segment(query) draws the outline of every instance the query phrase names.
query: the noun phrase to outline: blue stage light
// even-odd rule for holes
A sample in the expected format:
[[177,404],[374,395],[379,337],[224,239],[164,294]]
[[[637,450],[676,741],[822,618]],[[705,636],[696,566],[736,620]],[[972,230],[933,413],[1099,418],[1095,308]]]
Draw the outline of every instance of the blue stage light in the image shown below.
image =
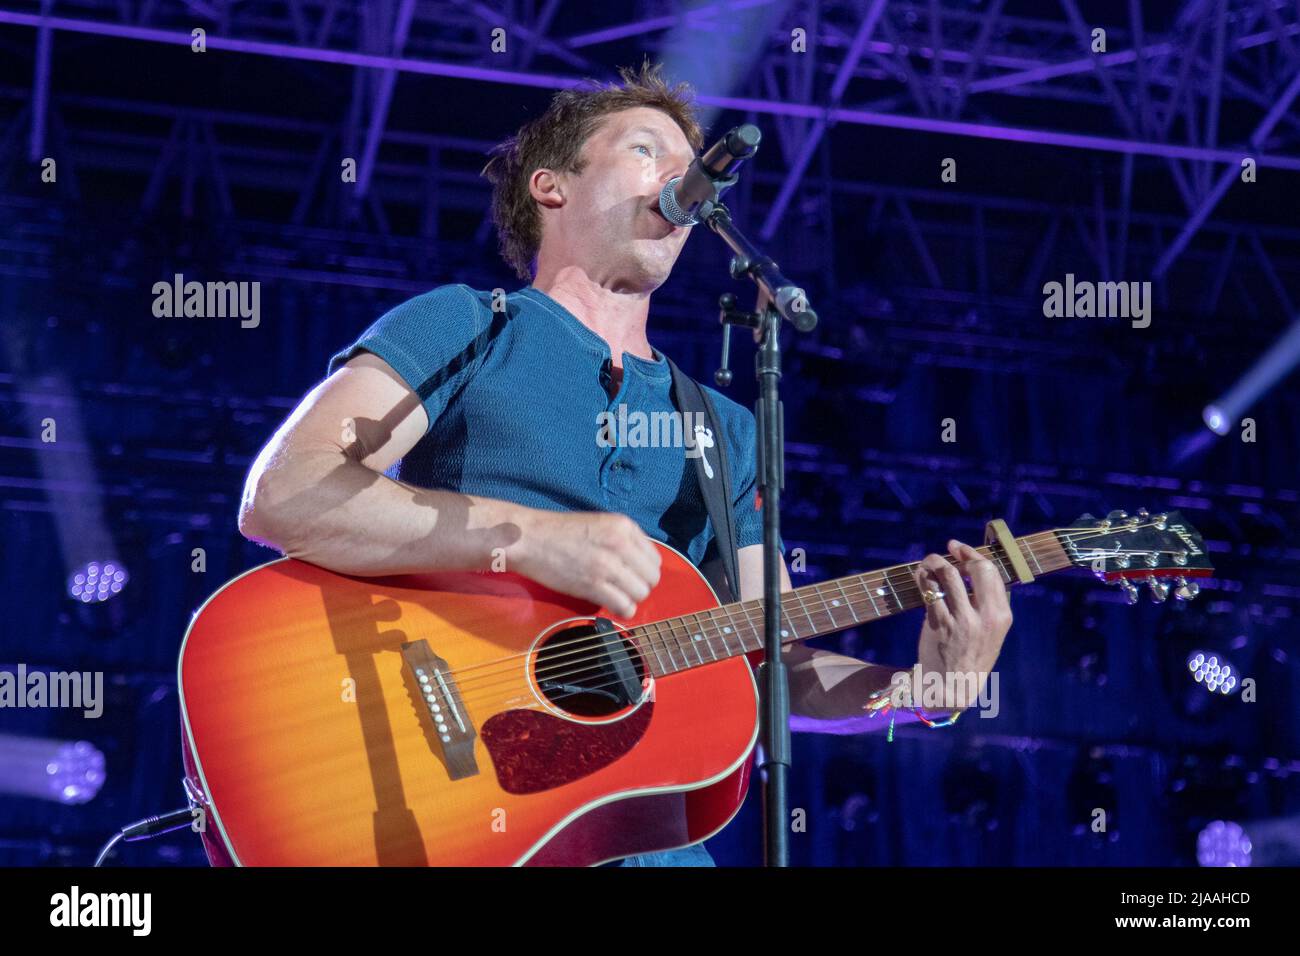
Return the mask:
[[1246,867],[1251,865],[1252,843],[1249,836],[1241,825],[1231,821],[1215,820],[1202,829],[1197,838],[1197,859],[1200,866],[1207,867]]
[[90,742],[18,736],[0,734],[0,793],[26,796],[72,805],[87,803],[97,795],[106,779],[104,754]]
[[1227,695],[1237,686],[1238,680],[1235,670],[1226,659],[1222,659],[1215,653],[1209,653],[1202,651],[1195,651],[1187,658],[1188,669],[1194,679],[1212,693],[1216,692]]
[[1221,436],[1226,434],[1228,430],[1228,422],[1227,418],[1218,406],[1212,404],[1206,406],[1203,412],[1203,419],[1207,427],[1216,434]]
[[1293,321],[1273,344],[1237,381],[1230,389],[1203,410],[1203,420],[1209,429],[1219,435],[1226,435],[1233,422],[1239,421],[1253,405],[1295,368],[1300,359],[1300,321]]
[[69,595],[74,599],[87,604],[94,602],[103,602],[120,593],[129,579],[126,569],[120,562],[106,561],[91,561],[71,575],[68,583]]

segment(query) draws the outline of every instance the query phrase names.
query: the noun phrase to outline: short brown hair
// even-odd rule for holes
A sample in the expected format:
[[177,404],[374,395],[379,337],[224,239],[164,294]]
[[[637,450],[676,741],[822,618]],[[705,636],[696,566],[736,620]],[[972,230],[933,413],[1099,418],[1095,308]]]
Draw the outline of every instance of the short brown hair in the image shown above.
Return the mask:
[[556,93],[544,115],[526,124],[516,134],[494,147],[482,172],[493,184],[492,215],[497,228],[500,254],[524,281],[531,281],[541,240],[541,215],[527,185],[532,172],[541,167],[580,175],[586,163],[581,160],[581,148],[606,115],[637,107],[659,108],[679,125],[694,152],[698,153],[704,141],[688,83],[680,83],[671,88],[662,77],[662,64],[651,65],[647,57],[638,71],[624,66],[618,70],[623,83],[601,86],[597,83]]

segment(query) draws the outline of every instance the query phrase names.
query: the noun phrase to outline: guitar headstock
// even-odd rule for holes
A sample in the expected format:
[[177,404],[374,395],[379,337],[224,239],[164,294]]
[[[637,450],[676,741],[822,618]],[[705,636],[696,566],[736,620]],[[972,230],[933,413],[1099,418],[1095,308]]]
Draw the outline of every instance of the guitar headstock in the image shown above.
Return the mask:
[[1195,578],[1209,576],[1213,570],[1201,534],[1177,512],[1152,514],[1141,509],[1131,516],[1122,511],[1113,511],[1103,519],[1084,514],[1068,528],[1056,529],[1057,537],[1073,565],[1093,571],[1101,580],[1120,586],[1131,604],[1138,601],[1137,581],[1147,581],[1154,601],[1164,601],[1171,590],[1179,600],[1192,600],[1200,590]]

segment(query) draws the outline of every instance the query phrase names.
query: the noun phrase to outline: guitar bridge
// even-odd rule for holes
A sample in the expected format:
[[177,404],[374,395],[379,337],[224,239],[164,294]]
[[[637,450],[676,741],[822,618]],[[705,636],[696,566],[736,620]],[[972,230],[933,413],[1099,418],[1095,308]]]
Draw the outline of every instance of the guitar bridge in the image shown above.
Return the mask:
[[454,677],[446,661],[434,653],[425,639],[401,644],[401,653],[410,671],[434,728],[434,737],[440,746],[446,767],[452,781],[479,774],[474,753],[474,743],[477,733],[465,707]]

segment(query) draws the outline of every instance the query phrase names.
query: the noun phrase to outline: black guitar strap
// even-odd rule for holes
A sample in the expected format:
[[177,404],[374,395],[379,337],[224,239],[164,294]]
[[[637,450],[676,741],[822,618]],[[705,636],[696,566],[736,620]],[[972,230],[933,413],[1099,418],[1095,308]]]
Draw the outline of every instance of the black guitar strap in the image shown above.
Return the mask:
[[[715,542],[725,580],[717,581],[717,576],[702,568],[724,604],[739,599],[739,586],[737,540],[732,507],[733,496],[725,431],[709,396],[694,379],[682,372],[674,362],[665,356],[672,374],[675,403],[685,422],[684,435],[688,453],[694,454],[697,478],[715,536]],[[699,434],[698,427],[706,430]]]

